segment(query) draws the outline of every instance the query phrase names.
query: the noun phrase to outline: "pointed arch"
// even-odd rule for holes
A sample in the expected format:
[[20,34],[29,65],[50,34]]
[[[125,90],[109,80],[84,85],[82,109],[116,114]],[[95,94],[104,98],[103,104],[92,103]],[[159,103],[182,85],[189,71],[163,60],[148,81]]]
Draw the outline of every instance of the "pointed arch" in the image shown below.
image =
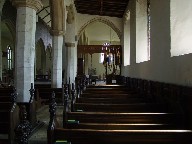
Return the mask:
[[16,28],[14,23],[12,23],[14,22],[9,19],[7,19],[2,21],[2,22],[6,25],[10,32],[12,37],[13,43],[15,43],[16,35]]
[[99,17],[95,17],[97,18],[94,18],[90,20],[82,26],[78,32],[78,36],[77,34],[78,38],[79,39],[82,33],[88,25],[93,23],[96,22],[101,22],[107,25],[113,29],[117,34],[120,40],[121,38],[121,31],[116,27],[114,23],[113,23],[109,20],[105,18]]
[[36,52],[35,57],[36,65],[35,65],[37,72],[37,74],[44,74],[46,71],[46,55],[45,46],[43,41],[41,37],[37,42],[36,45],[36,50],[35,48]]

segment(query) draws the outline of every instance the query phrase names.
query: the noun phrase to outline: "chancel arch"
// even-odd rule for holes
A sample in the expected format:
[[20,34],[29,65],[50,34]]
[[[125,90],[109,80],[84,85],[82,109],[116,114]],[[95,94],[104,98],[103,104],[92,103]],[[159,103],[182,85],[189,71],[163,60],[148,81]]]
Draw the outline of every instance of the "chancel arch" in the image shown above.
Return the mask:
[[95,22],[100,22],[105,24],[112,28],[117,34],[120,40],[121,36],[121,31],[116,27],[114,23],[109,20],[105,18],[99,17],[95,17],[97,18],[94,18],[84,24],[80,29],[77,34],[78,38],[79,40],[79,38],[83,32],[86,28],[86,27]]
[[[100,21],[95,21],[90,23],[89,23],[81,34],[78,43],[78,58],[79,62],[78,67],[78,73],[79,75],[82,71],[85,75],[93,76],[94,74],[99,80],[103,80],[106,79],[106,76],[120,74],[120,65],[121,61],[118,65],[117,62],[117,57],[120,56],[121,50],[120,39],[118,34],[112,27],[107,24]],[[107,58],[111,60],[110,63],[106,61],[101,62],[101,56],[103,52],[104,59],[106,60]],[[80,67],[81,63],[83,63],[83,71]],[[108,58],[111,56],[112,59]],[[104,44],[108,44],[107,46]]]

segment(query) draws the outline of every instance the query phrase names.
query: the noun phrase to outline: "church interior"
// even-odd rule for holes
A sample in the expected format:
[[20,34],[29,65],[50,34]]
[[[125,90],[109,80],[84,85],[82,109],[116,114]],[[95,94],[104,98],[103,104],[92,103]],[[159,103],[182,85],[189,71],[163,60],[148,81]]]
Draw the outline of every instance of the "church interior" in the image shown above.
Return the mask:
[[192,144],[192,41],[192,18],[190,14],[192,10],[192,0],[87,0],[0,0],[0,144],[90,144],[108,143],[117,144]]

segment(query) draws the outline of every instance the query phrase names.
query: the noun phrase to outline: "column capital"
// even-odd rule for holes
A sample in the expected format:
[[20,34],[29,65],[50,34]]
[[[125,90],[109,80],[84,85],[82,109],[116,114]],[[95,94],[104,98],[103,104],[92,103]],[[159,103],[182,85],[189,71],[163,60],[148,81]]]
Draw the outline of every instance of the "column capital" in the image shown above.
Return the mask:
[[64,31],[58,30],[51,30],[51,34],[55,36],[57,36],[64,35]]
[[37,11],[41,10],[43,7],[42,1],[40,0],[12,0],[12,4],[17,7],[28,7],[33,9]]
[[70,46],[71,48],[75,47],[75,43],[66,42],[65,45],[65,46],[69,48]]

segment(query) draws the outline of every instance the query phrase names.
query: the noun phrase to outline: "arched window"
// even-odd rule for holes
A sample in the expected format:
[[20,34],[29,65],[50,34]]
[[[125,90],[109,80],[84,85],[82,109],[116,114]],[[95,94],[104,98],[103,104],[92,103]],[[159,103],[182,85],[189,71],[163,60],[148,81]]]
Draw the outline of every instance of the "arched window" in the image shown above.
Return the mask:
[[13,67],[13,52],[9,44],[7,47],[7,54],[8,66],[8,70],[11,70]]

